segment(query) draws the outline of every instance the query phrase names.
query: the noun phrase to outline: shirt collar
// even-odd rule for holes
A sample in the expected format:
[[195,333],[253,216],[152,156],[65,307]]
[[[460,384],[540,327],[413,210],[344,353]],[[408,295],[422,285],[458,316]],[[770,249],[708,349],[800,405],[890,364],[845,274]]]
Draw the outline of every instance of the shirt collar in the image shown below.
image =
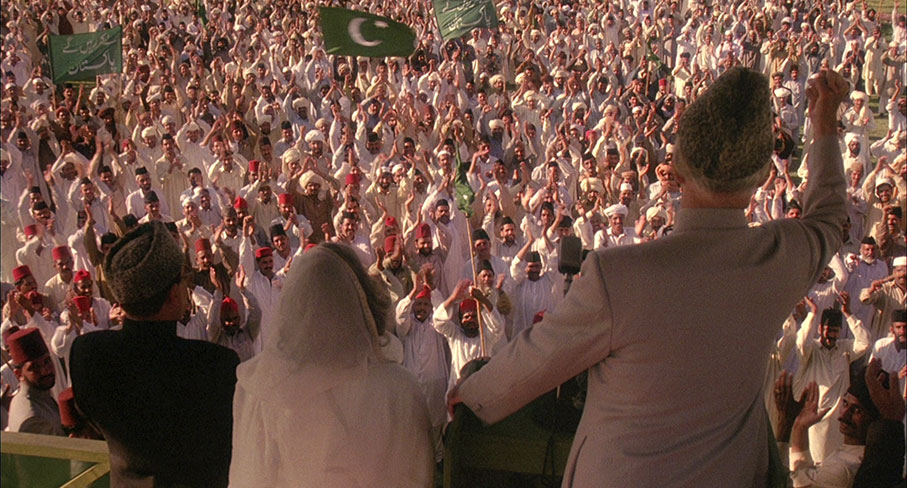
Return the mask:
[[682,208],[677,213],[675,223],[674,234],[688,231],[705,230],[720,230],[745,228],[749,226],[743,209],[703,208]]

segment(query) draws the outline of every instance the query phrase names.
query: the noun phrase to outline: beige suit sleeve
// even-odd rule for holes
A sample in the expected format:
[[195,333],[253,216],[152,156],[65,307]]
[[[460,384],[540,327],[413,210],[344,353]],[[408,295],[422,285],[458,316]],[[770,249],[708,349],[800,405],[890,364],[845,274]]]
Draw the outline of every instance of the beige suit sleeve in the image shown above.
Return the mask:
[[803,214],[799,223],[807,227],[809,236],[808,249],[804,249],[804,255],[819,259],[813,268],[815,271],[809,283],[814,283],[834,254],[840,248],[842,241],[842,229],[847,216],[845,195],[846,189],[841,156],[836,139],[833,135],[816,139],[810,149],[809,164],[810,179],[803,196]]
[[604,359],[610,352],[612,337],[612,313],[597,254],[592,252],[584,262],[581,275],[574,282],[570,293],[552,313],[546,314],[544,320],[513,338],[510,343],[494,355],[489,363],[462,383],[458,393],[463,402],[485,422],[492,423],[504,418],[539,396]]

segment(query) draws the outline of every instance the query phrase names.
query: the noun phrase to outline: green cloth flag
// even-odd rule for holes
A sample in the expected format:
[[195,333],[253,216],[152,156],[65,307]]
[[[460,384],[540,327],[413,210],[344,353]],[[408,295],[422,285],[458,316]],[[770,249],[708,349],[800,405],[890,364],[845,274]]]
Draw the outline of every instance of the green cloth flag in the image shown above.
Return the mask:
[[203,26],[206,26],[208,22],[205,5],[202,0],[196,0],[196,12],[199,19]]
[[432,0],[438,25],[443,39],[448,40],[462,37],[476,28],[495,28],[499,25],[493,0]]
[[327,54],[362,56],[368,57],[409,56],[415,49],[416,34],[406,25],[381,16],[359,11],[327,7],[319,7],[325,50]]
[[456,176],[454,182],[457,208],[461,211],[468,217],[472,217],[473,213],[473,203],[475,198],[475,194],[468,180],[468,174],[470,163],[461,161],[459,149],[456,149],[456,162],[457,160]]
[[67,35],[51,35],[49,40],[51,69],[53,83],[94,81],[97,75],[122,72],[123,63],[122,58],[122,26],[112,29],[83,34]]

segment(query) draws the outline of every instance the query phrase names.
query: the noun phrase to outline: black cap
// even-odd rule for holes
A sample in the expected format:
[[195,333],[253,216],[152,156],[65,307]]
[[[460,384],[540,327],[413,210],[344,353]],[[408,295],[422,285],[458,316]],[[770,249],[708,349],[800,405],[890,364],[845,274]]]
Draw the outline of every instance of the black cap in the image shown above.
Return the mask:
[[476,271],[477,273],[486,270],[490,271],[494,274],[494,270],[489,260],[483,260],[485,259],[478,261]]
[[899,323],[907,323],[907,309],[895,309],[892,314],[891,319],[892,323],[898,322]]
[[146,204],[159,202],[159,198],[154,190],[151,190],[144,198],[143,202]]
[[841,311],[830,308],[823,310],[821,315],[820,324],[831,327],[842,327],[843,321],[843,315]]
[[287,235],[283,225],[279,224],[273,224],[270,228],[270,235],[271,239],[277,236],[285,236]]
[[866,366],[862,366],[859,370],[856,375],[852,375],[851,383],[847,391],[849,393],[858,399],[864,411],[871,417],[875,419],[879,417],[880,413],[871,397],[865,378]]
[[472,241],[474,242],[478,240],[490,240],[490,239],[487,233],[484,229],[478,228],[480,229],[474,229],[472,232]]

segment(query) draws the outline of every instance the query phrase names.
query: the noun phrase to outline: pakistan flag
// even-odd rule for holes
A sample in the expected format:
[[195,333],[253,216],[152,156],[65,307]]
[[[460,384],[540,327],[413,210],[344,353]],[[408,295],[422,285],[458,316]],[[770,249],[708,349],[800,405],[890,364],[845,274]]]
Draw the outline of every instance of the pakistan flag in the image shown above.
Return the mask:
[[337,8],[319,7],[325,50],[327,54],[373,57],[400,56],[409,56],[415,49],[415,33],[406,25],[384,17],[364,12]]

